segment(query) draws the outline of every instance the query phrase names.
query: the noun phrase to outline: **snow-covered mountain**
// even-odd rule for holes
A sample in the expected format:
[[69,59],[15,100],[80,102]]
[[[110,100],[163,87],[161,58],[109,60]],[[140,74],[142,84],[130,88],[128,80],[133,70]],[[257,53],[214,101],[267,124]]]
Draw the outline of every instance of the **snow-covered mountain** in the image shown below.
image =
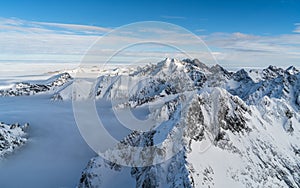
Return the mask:
[[52,77],[46,80],[40,81],[34,81],[30,83],[28,82],[24,82],[16,83],[7,87],[4,89],[0,90],[0,96],[14,96],[33,95],[43,93],[53,93],[57,92],[64,87],[72,82],[72,78],[69,73],[60,73],[62,74],[55,75]]
[[[154,123],[150,130],[145,132],[139,130],[129,131],[116,147],[118,152],[107,151],[104,155],[108,158],[115,159],[110,161],[98,156],[91,159],[82,173],[77,187],[217,187],[287,187],[300,188],[300,72],[293,66],[286,69],[270,66],[264,69],[241,70],[234,72],[228,71],[219,65],[209,67],[198,60],[180,60],[168,58],[156,64],[150,64],[140,67],[124,67],[105,69],[94,67],[92,69],[82,68],[62,73],[45,81],[16,84],[0,92],[0,96],[16,96],[38,94],[50,94],[54,100],[78,100],[86,98],[92,98],[99,102],[104,101],[113,101],[110,106],[104,106],[104,112],[108,111],[129,109],[137,112],[141,111],[154,122],[159,122],[159,126]],[[72,90],[77,79],[73,79],[78,72],[98,74],[96,82],[89,78],[78,80],[83,83],[85,95],[78,96]],[[129,147],[154,147],[161,143],[159,150],[153,150],[152,155],[141,156],[138,150],[134,154],[126,152]],[[144,160],[144,167],[132,164],[132,158]],[[7,131],[10,127],[1,125],[5,133],[13,133]],[[114,127],[115,120],[109,120],[109,126]],[[111,128],[118,133],[119,129]],[[170,157],[170,151],[175,153]],[[145,111],[148,106],[149,110]]]
[[[294,67],[290,67],[286,70],[272,66],[262,70],[240,70],[236,72],[231,72],[218,65],[209,68],[198,60],[185,60],[167,59],[157,64],[150,64],[136,69],[125,74],[112,74],[100,75],[97,82],[95,95],[98,100],[115,100],[124,105],[117,105],[126,108],[138,108],[145,105],[151,105],[163,100],[163,104],[150,112],[149,117],[156,119],[165,118],[162,125],[147,132],[134,131],[121,141],[131,146],[154,146],[162,142],[162,138],[176,137],[177,142],[183,143],[183,147],[176,155],[162,163],[143,167],[126,167],[98,157],[91,159],[81,177],[78,187],[105,187],[109,185],[114,186],[111,178],[121,176],[125,179],[132,179],[136,187],[294,187],[300,187],[300,116],[299,112],[300,102],[300,72]],[[153,154],[153,160],[166,157],[168,147],[176,148],[177,144],[169,143],[162,148],[162,152]],[[112,155],[127,157],[131,157],[122,152]],[[178,111],[182,112],[180,117]]]
[[4,156],[8,154],[13,152],[13,151],[21,146],[26,143],[27,140],[26,136],[26,132],[25,132],[29,125],[27,122],[25,125],[21,126],[17,123],[9,125],[0,122],[0,159]]

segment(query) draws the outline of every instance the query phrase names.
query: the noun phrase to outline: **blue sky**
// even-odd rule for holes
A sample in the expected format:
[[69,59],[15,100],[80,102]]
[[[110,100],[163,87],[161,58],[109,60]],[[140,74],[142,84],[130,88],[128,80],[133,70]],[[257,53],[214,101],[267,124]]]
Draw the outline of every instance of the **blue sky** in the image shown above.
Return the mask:
[[[191,1],[187,0],[175,0],[147,1],[143,0],[135,1],[118,1],[114,0],[100,1],[96,0],[74,1],[61,1],[57,0],[41,1],[32,1],[10,0],[12,1],[0,1],[0,62],[17,62],[78,63],[88,48],[97,38],[117,27],[139,21],[161,21],[175,24],[185,28],[194,33],[206,43],[220,64],[226,67],[264,67],[271,64],[283,67],[294,65],[299,67],[300,63],[300,0],[198,0]],[[157,29],[154,33],[165,34],[169,32],[167,27]],[[116,41],[136,41],[128,36],[124,36]],[[178,40],[177,35],[165,35],[168,40]],[[183,43],[192,44],[192,40],[187,39],[186,41],[178,41]],[[160,57],[161,53],[154,50],[153,55]],[[204,60],[203,54],[195,57]],[[112,49],[105,49],[106,52]]]
[[300,22],[300,0],[228,0],[224,1],[220,0],[211,0],[207,1],[201,0],[171,0],[151,1],[141,0],[123,1],[117,0],[101,1],[97,0],[73,1],[62,1],[58,0],[40,1],[15,1],[1,1],[0,6],[0,16],[8,18],[13,17],[31,21],[51,22],[99,26],[104,27],[116,27],[133,22],[150,20],[171,22],[182,26],[194,32],[201,32],[206,34],[216,32],[239,32],[251,34],[270,35],[291,33],[296,28],[294,24]]

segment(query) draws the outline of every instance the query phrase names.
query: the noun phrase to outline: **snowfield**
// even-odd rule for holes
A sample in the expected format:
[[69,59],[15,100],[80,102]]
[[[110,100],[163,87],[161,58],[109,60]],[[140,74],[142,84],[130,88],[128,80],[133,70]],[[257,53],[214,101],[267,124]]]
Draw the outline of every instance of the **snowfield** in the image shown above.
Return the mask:
[[[11,147],[10,155],[6,155],[0,162],[0,187],[177,187],[262,187],[281,187],[300,188],[300,72],[293,66],[286,69],[270,66],[264,69],[240,70],[233,72],[228,71],[219,65],[208,67],[198,60],[180,60],[168,58],[156,64],[148,64],[142,67],[130,66],[90,68],[84,67],[57,72],[48,79],[11,81],[2,81],[0,88],[0,120],[6,123],[19,122],[22,126],[29,121],[30,127],[24,133],[21,126],[7,133],[11,126],[0,124],[0,136],[4,134],[9,143],[14,143],[13,139],[19,140],[17,147]],[[106,159],[96,155],[80,135],[81,129],[77,128],[72,108],[72,101],[95,100],[96,110],[106,129],[119,143],[102,153]],[[97,75],[96,83],[89,76],[76,78],[77,75]],[[129,109],[134,114],[135,120],[131,119],[125,111]],[[145,119],[151,125],[145,132]],[[73,87],[83,91],[80,95],[74,91]],[[87,111],[86,122],[92,121]],[[79,82],[83,88],[77,88]],[[151,150],[135,148],[150,148]],[[105,145],[110,143],[97,143]],[[0,152],[6,152],[3,148]]]

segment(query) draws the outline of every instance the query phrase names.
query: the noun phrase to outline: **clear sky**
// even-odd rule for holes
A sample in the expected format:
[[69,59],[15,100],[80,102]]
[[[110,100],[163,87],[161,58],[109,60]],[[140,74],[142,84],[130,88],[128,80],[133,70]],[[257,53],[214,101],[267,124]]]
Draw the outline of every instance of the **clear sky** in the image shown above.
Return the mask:
[[91,25],[106,27],[116,27],[133,22],[146,20],[165,21],[180,25],[194,32],[202,32],[206,34],[216,32],[239,32],[251,34],[260,34],[258,35],[291,33],[295,27],[294,24],[300,21],[300,0],[146,0],[133,0],[129,1],[117,0],[109,0],[105,1],[95,0],[74,1],[50,0],[39,1],[35,0],[29,1],[15,0],[0,2],[0,16],[8,18],[13,17],[33,21],[52,22]]
[[[168,0],[134,0],[130,1],[120,0],[92,0],[79,1],[48,0],[40,1],[9,0],[11,1],[0,1],[0,62],[79,62],[88,47],[100,36],[117,27],[139,21],[161,21],[175,24],[183,27],[194,33],[206,42],[221,65],[229,67],[244,67],[267,66],[271,64],[285,67],[289,65],[300,66],[300,0]],[[126,35],[118,41],[131,40]],[[167,28],[162,28],[160,33],[166,33]],[[178,40],[175,36],[172,40]],[[188,40],[183,42],[190,44]]]

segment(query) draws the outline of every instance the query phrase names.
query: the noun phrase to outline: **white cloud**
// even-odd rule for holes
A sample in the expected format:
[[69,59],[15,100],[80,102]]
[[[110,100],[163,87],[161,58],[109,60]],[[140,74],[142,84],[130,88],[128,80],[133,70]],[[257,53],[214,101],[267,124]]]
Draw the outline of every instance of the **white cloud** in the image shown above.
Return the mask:
[[79,31],[84,32],[88,34],[94,33],[95,34],[105,33],[111,31],[111,29],[109,28],[94,26],[85,25],[67,24],[56,23],[38,22],[32,22],[35,24],[43,26],[48,26],[55,27],[63,29],[65,29],[73,31]]
[[1,29],[5,31],[11,31],[9,32],[15,31],[28,32],[26,33],[36,32],[36,33],[40,32],[47,33],[45,32],[53,33],[53,31],[57,32],[59,31],[63,33],[70,34],[82,33],[82,34],[86,33],[87,34],[97,34],[97,35],[106,33],[107,32],[111,31],[111,28],[100,27],[96,26],[83,25],[69,24],[56,23],[40,22],[36,22],[23,20],[15,18],[8,19],[6,18],[0,18],[0,29]]
[[251,35],[240,33],[217,33],[206,36],[204,40],[211,46],[217,47],[223,54],[221,59],[219,59],[220,61],[233,66],[267,66],[271,64],[285,67],[291,65],[299,66],[300,56],[300,35],[296,34],[290,34],[271,36],[265,36]]
[[293,32],[298,33],[300,33],[300,23],[295,23],[296,28],[295,28]]
[[194,31],[199,32],[203,32],[207,30],[203,29],[197,29]]
[[[186,51],[193,57],[198,58],[202,61],[210,65],[216,63],[213,59],[211,53],[215,56],[220,64],[226,67],[263,66],[267,66],[271,64],[279,66],[298,65],[300,58],[300,34],[289,34],[273,36],[267,36],[251,35],[243,33],[215,33],[201,37],[213,52],[208,51],[204,44],[199,43],[198,36],[193,36],[179,30],[170,30],[166,27],[149,27],[152,29],[136,28],[137,33],[133,32],[135,30],[124,30],[116,36],[108,40],[103,39],[99,49],[92,52],[96,57],[109,55],[117,48],[130,44],[138,43],[142,41],[147,43],[147,35],[151,40],[151,35],[159,36],[156,44],[173,44]],[[106,32],[111,31],[111,28],[57,23],[33,22],[16,19],[6,19],[2,18],[0,21],[0,63],[6,61],[31,62],[79,62],[91,44]],[[123,53],[124,59],[130,60],[130,57],[157,57],[174,56],[180,58],[184,56],[169,47],[163,48],[158,46],[145,50],[145,48],[135,48],[135,51],[127,51]],[[299,30],[300,25],[296,24],[296,30]],[[140,39],[146,36],[143,40]]]
[[181,16],[175,16],[167,15],[163,15],[160,17],[167,19],[187,19],[185,17]]

